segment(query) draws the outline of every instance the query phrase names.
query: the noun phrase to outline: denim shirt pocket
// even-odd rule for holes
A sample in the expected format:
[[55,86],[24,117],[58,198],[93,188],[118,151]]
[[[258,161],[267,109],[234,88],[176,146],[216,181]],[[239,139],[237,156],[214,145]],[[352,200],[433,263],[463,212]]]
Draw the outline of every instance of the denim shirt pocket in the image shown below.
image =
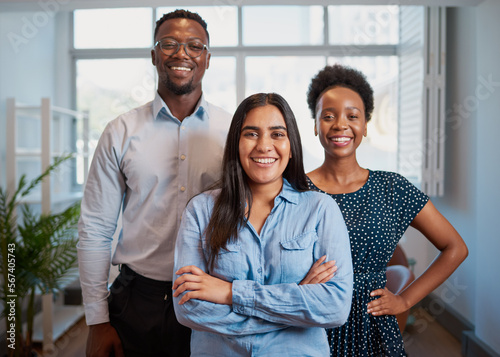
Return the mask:
[[228,242],[225,248],[221,248],[216,258],[215,265],[213,271],[213,275],[223,278],[228,281],[232,281],[239,278],[242,272],[242,262],[243,260],[240,243],[236,242]]
[[304,278],[314,262],[314,245],[318,238],[316,231],[312,231],[303,233],[292,238],[287,238],[281,241],[280,240],[281,250],[281,283],[299,283]]

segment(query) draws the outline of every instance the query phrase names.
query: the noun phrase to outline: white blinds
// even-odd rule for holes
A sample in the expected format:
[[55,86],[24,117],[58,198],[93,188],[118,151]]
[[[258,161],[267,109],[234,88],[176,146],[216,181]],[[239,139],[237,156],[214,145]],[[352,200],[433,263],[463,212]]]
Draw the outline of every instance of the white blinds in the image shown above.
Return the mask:
[[405,6],[400,8],[399,82],[398,149],[398,172],[419,186],[422,179],[422,124],[423,112],[422,107],[424,91],[423,87],[424,67],[423,59],[424,51],[424,40],[425,8],[418,6]]
[[435,7],[403,6],[400,13],[399,96],[398,151],[398,171],[419,187],[430,196],[439,196],[443,194],[444,170],[444,138],[445,110],[444,106],[445,92],[445,8]]
[[431,196],[442,196],[444,193],[444,151],[445,129],[445,61],[446,57],[445,44],[446,37],[445,36],[445,12],[444,8],[438,7],[428,7],[426,10],[426,23],[425,30],[426,34],[425,59],[425,72],[424,83],[425,93],[423,107],[425,111],[423,133],[424,135],[423,140],[425,153],[422,178],[422,189]]

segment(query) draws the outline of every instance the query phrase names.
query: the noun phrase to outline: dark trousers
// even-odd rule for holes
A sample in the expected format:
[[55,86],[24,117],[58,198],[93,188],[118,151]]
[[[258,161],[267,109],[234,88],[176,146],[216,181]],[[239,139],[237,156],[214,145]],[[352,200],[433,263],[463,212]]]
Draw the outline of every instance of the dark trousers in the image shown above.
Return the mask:
[[190,356],[190,329],[178,323],[174,313],[172,297],[172,283],[146,278],[136,273],[125,265],[123,265],[119,275],[112,284],[108,300],[110,321],[112,326],[117,330],[127,357],[166,356]]

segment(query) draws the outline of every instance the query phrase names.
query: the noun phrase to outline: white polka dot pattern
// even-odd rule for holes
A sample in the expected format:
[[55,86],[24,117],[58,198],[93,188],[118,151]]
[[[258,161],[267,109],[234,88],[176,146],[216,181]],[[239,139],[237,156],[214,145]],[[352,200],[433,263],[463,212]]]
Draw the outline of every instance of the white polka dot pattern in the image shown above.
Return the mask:
[[[349,232],[354,273],[354,287],[351,311],[347,322],[342,327],[327,331],[331,350],[331,356],[364,356],[369,357],[406,356],[402,339],[395,316],[389,315],[374,317],[366,312],[368,302],[373,299],[368,295],[373,290],[385,287],[386,283],[385,270],[398,242],[414,218],[426,204],[429,198],[401,175],[391,172],[370,170],[368,180],[365,185],[356,192],[341,194],[327,194],[336,200],[340,208]],[[318,188],[308,179],[309,189],[326,193]]]

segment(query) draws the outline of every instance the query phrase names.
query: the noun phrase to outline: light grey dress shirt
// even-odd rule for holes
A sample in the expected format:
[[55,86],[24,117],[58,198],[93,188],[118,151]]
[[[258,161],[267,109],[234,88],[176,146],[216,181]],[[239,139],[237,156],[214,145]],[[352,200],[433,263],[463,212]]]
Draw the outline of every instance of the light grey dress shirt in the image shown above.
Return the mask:
[[[202,96],[192,115],[181,121],[175,118],[157,93],[153,101],[124,114],[109,123],[102,134],[94,155],[84,193],[79,224],[78,258],[87,325],[109,322],[107,299],[110,264],[125,264],[141,275],[155,280],[172,281],[175,240],[183,211],[190,198],[212,185],[220,176],[222,156],[231,117],[229,113],[205,101]],[[112,238],[116,229],[120,210],[122,210],[122,228],[112,257]]]

